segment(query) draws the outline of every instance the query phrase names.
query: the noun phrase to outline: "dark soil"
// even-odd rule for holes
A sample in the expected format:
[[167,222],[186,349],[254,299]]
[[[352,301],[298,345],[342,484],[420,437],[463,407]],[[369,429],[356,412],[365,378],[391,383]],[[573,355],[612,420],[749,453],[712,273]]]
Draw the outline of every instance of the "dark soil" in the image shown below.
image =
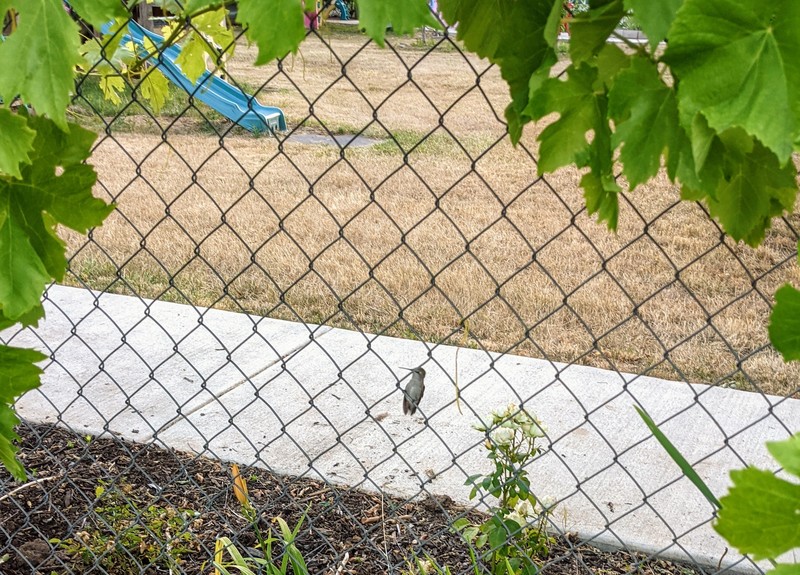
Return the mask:
[[[0,575],[24,574],[109,573],[114,575],[171,573],[210,574],[216,538],[227,535],[244,554],[258,555],[256,537],[233,494],[231,472],[224,462],[142,444],[83,436],[53,426],[23,425],[18,431],[22,438],[21,459],[34,480],[24,484],[17,483],[0,468]],[[427,553],[454,573],[473,573],[466,544],[447,527],[458,517],[481,518],[476,513],[457,507],[447,498],[411,502],[302,478],[277,476],[259,468],[242,468],[251,499],[259,513],[262,534],[278,527],[273,518],[280,516],[293,528],[308,510],[296,542],[313,574],[347,574],[409,573],[409,560]],[[639,572],[662,575],[692,575],[692,568],[622,552],[603,553],[570,537],[557,541],[547,558],[541,560],[543,573],[551,575],[615,574]]]

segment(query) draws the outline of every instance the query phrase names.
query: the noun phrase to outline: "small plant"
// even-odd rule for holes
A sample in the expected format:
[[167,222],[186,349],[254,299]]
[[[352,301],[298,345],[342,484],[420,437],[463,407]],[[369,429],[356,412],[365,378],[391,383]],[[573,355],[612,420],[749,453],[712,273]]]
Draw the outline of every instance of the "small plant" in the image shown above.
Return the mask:
[[[406,559],[406,569],[401,570],[401,575],[451,575],[452,572],[448,566],[441,566],[429,553],[425,552],[423,560],[417,555]],[[481,571],[474,553],[470,548],[470,557],[474,575],[480,575]]]
[[494,471],[485,476],[479,474],[468,477],[466,484],[473,486],[469,499],[475,499],[480,492],[482,499],[488,494],[498,499],[499,505],[492,509],[492,516],[483,523],[475,524],[464,518],[457,520],[452,527],[481,552],[480,559],[487,564],[494,575],[519,574],[530,575],[538,572],[539,567],[535,559],[547,556],[554,540],[546,532],[546,522],[552,511],[552,506],[543,505],[531,491],[526,467],[542,450],[535,443],[546,435],[543,426],[536,418],[514,404],[510,404],[505,410],[492,412],[490,427],[480,424],[474,427],[487,435],[485,446],[489,452],[488,458],[494,462]]
[[[272,522],[278,524],[280,535],[275,536],[272,526],[265,538],[258,524],[258,513],[250,499],[246,479],[241,475],[238,465],[234,463],[231,467],[234,494],[242,509],[243,514],[253,528],[263,557],[245,557],[228,537],[220,537],[215,541],[214,575],[230,575],[232,570],[243,575],[254,575],[262,573],[269,575],[286,575],[290,565],[294,575],[307,575],[309,572],[302,555],[294,543],[305,519],[307,510],[292,530],[283,518],[275,517]],[[281,543],[283,551],[278,564],[273,559],[273,547],[274,543]],[[229,560],[224,560],[227,553]]]
[[51,543],[58,545],[72,560],[87,566],[98,565],[112,573],[139,573],[143,565],[160,565],[168,569],[173,569],[182,563],[184,555],[196,551],[199,546],[190,528],[198,514],[192,509],[180,509],[165,505],[149,505],[140,507],[128,492],[130,486],[122,485],[109,488],[102,483],[95,488],[96,499],[100,504],[93,509],[93,522],[96,527],[88,527],[67,539],[50,539]]

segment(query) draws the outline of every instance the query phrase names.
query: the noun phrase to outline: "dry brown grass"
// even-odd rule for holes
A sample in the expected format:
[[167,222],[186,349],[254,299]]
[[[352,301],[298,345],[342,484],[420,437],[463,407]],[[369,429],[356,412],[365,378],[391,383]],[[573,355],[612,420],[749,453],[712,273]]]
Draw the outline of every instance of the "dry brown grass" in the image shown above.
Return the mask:
[[[163,138],[145,120],[139,133],[118,133],[101,141],[93,158],[103,187],[97,192],[114,198],[120,206],[86,246],[79,236],[68,236],[75,276],[93,287],[266,315],[436,341],[460,342],[465,320],[474,346],[690,381],[733,383],[779,394],[797,393],[798,367],[785,365],[768,344],[766,328],[772,293],[784,281],[798,280],[795,237],[781,221],[758,251],[721,240],[719,231],[698,205],[678,202],[678,191],[663,177],[622,200],[619,230],[615,235],[586,216],[576,170],[565,170],[538,181],[534,159],[536,128],[530,126],[519,149],[511,146],[498,119],[509,97],[498,72],[477,59],[445,48],[426,55],[411,39],[395,39],[388,51],[366,46],[358,35],[335,35],[329,39],[346,72],[323,43],[312,38],[280,75],[275,67],[253,68],[254,51],[244,45],[228,66],[233,78],[252,86],[262,86],[260,101],[284,108],[291,127],[318,128],[321,124],[334,132],[361,131],[384,139],[392,132],[404,149],[390,141],[374,147],[346,150],[287,142],[235,132],[221,140],[188,120],[179,122]],[[406,66],[413,67],[411,84]]]

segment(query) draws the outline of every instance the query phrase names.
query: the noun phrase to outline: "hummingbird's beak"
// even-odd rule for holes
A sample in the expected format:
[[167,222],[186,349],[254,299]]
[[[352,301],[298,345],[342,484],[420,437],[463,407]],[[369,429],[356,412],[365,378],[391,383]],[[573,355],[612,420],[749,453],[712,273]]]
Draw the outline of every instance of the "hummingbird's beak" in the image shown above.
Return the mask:
[[407,371],[412,371],[416,368],[399,367],[400,369],[409,370]]

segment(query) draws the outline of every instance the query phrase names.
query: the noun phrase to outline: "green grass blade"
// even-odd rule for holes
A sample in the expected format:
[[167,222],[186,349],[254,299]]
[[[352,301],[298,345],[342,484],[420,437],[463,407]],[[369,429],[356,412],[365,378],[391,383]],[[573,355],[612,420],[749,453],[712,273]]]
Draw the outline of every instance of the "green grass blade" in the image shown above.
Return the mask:
[[721,505],[709,488],[679,451],[659,428],[648,414],[637,406],[633,406],[653,434],[670,456],[680,468],[684,474],[698,489],[712,505],[719,509]]

